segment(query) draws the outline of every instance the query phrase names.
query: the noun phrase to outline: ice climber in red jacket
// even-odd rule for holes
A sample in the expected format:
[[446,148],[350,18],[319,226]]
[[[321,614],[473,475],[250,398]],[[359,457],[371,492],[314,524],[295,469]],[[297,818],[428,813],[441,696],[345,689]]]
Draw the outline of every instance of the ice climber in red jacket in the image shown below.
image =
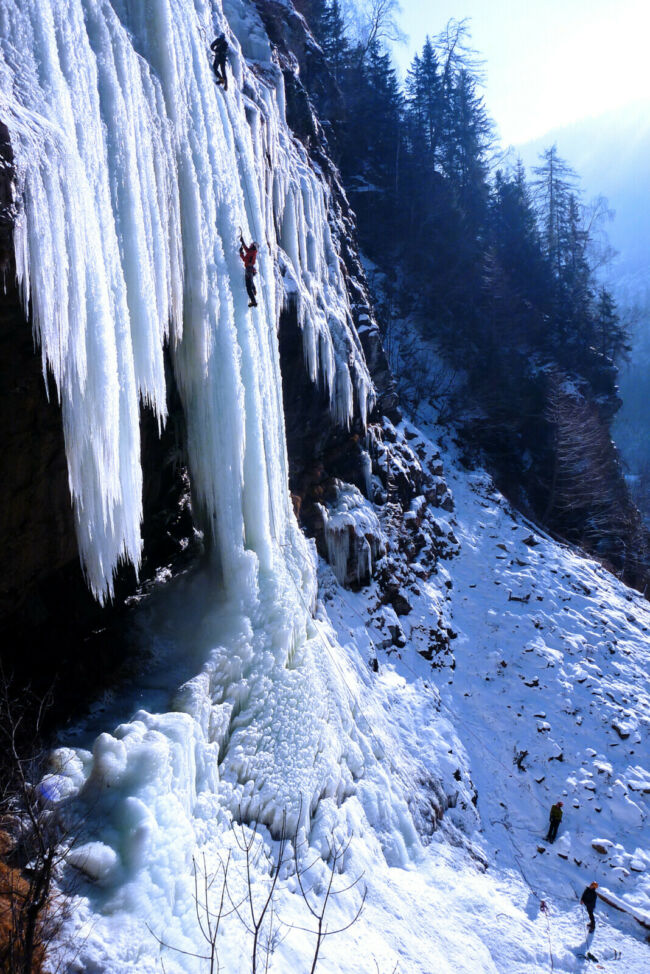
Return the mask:
[[245,266],[245,284],[249,299],[249,307],[257,307],[256,296],[256,289],[254,279],[257,272],[255,266],[258,250],[257,244],[253,241],[248,248],[245,243],[242,236],[240,236],[240,243],[239,254]]

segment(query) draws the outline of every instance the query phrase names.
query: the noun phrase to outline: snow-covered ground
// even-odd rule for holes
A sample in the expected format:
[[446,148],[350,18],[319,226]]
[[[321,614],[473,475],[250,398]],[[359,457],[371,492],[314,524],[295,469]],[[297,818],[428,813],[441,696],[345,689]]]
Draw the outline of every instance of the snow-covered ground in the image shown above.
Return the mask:
[[[377,614],[377,592],[371,588],[355,595],[328,584],[325,604],[343,646],[379,660],[379,672],[373,677],[372,720],[391,728],[414,760],[436,773],[441,763],[471,775],[480,820],[475,831],[470,815],[449,812],[413,871],[389,870],[376,899],[370,894],[365,923],[396,938],[386,956],[403,972],[584,970],[598,961],[600,969],[646,971],[650,959],[647,932],[629,916],[598,903],[596,933],[588,938],[578,896],[591,880],[639,916],[650,920],[650,839],[649,662],[650,605],[595,563],[546,537],[511,509],[483,471],[468,473],[448,455],[445,474],[455,499],[455,513],[446,516],[460,542],[460,553],[443,566],[452,581],[448,608],[457,637],[452,644],[456,665],[433,669],[413,648],[431,607],[440,603],[419,583],[420,596],[406,592],[413,611],[399,618],[407,645],[382,651],[382,632],[368,626]],[[545,843],[550,805],[563,800],[564,818],[555,845]],[[447,832],[444,822],[451,817],[468,834],[480,857],[456,845],[458,834]],[[430,445],[416,438],[410,445],[430,450]],[[354,931],[362,942],[361,922]]]

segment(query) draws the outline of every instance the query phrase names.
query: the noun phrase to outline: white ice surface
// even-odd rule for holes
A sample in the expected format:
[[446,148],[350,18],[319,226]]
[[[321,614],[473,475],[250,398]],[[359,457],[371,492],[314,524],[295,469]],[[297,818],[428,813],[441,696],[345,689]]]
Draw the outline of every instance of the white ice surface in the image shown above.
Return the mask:
[[[226,94],[214,84],[207,41],[228,25],[219,0],[0,0],[0,110],[9,130],[15,157],[19,211],[15,239],[18,277],[43,355],[43,371],[50,370],[62,405],[67,461],[81,556],[91,589],[102,599],[112,593],[114,569],[122,559],[139,566],[142,478],[140,463],[139,402],[149,403],[161,424],[167,416],[163,347],[169,341],[185,413],[194,499],[226,583],[234,590],[256,585],[244,549],[253,549],[263,569],[272,569],[272,535],[283,544],[291,531],[276,330],[281,304],[295,300],[310,375],[325,384],[336,421],[350,424],[356,398],[363,420],[375,395],[353,327],[343,272],[330,225],[330,193],[285,123],[283,79],[252,2],[230,0],[226,8],[237,36],[229,32],[231,84]],[[259,243],[259,309],[249,311],[238,249],[239,231]],[[254,61],[254,73],[246,64],[239,42]]]
[[354,546],[356,561],[356,579],[358,583],[371,577],[373,568],[373,548],[381,550],[382,533],[378,517],[372,505],[357,488],[349,484],[341,484],[337,492],[335,504],[329,505],[319,505],[323,519],[323,526],[329,561],[339,582],[343,584],[348,573],[351,542]]

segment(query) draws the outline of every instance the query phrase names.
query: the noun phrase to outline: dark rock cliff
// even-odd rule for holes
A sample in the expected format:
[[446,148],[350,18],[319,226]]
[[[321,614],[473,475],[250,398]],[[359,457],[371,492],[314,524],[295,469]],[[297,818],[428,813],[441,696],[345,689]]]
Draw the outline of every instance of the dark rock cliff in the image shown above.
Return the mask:
[[[338,90],[330,73],[323,52],[311,34],[303,16],[280,0],[258,0],[256,5],[284,77],[288,123],[294,134],[305,146],[314,167],[326,182],[331,192],[330,226],[342,259],[353,319],[377,394],[377,402],[369,420],[370,438],[357,417],[349,430],[333,423],[324,391],[311,383],[305,368],[301,334],[294,308],[290,305],[281,313],[279,334],[286,430],[290,469],[290,485],[297,514],[304,529],[316,539],[319,551],[327,560],[328,552],[324,541],[321,503],[335,502],[340,483],[350,483],[367,495],[368,447],[384,416],[399,419],[397,396],[370,301],[356,241],[355,217],[346,195],[339,172],[331,159],[326,132],[314,109],[313,100],[328,105],[328,117],[335,113]],[[355,562],[355,553],[351,549],[351,563]]]

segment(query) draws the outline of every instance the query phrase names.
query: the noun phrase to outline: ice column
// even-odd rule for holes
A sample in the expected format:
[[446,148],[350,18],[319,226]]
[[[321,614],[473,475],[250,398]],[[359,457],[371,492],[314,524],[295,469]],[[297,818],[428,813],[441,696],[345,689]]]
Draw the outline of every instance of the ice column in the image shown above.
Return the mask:
[[[246,22],[246,43],[266,59],[264,84],[248,73],[235,39],[231,37],[231,65],[237,79],[226,94],[214,86],[206,40],[225,25],[219,2],[179,0],[0,0],[0,107],[8,125],[16,159],[20,213],[15,236],[18,276],[42,351],[44,372],[51,369],[62,405],[68,467],[82,561],[92,590],[101,599],[111,595],[115,569],[122,559],[139,564],[142,481],[139,434],[139,402],[149,403],[162,425],[167,417],[163,349],[169,340],[186,416],[193,492],[227,584],[239,590],[255,584],[251,569],[272,569],[274,544],[295,531],[289,507],[276,327],[280,306],[292,292],[297,302],[309,374],[325,383],[336,420],[350,424],[356,399],[363,419],[373,400],[372,386],[351,317],[343,273],[328,219],[328,191],[285,125],[282,77],[249,4],[231,0],[228,11]],[[240,227],[248,238],[259,237],[259,310],[249,313],[236,246]]]

